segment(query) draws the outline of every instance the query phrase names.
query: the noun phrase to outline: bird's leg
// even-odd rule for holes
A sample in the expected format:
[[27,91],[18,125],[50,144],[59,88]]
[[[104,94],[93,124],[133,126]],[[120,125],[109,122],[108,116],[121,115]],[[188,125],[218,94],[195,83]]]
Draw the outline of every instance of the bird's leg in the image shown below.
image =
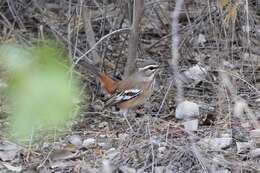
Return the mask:
[[134,134],[134,131],[130,123],[127,118],[128,113],[128,109],[124,109],[126,110],[122,110],[123,115],[129,127]]

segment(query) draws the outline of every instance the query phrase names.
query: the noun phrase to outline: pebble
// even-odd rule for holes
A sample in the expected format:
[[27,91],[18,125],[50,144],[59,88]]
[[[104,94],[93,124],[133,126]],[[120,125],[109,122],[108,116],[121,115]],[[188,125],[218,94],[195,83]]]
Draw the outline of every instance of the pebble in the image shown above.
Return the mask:
[[166,147],[159,147],[158,150],[157,157],[160,158],[164,158],[166,149]]
[[184,72],[184,74],[186,77],[191,79],[197,82],[199,82],[203,80],[205,80],[205,79],[207,75],[207,67],[204,67],[198,64],[196,64],[196,65],[190,68]]
[[166,169],[166,167],[164,166],[156,166],[154,170],[155,173],[164,173]]
[[123,141],[129,139],[129,134],[125,133],[120,133],[118,136],[120,141]]
[[260,129],[254,129],[256,130],[251,130],[250,133],[250,137],[253,138],[260,138]]
[[244,154],[248,152],[249,152],[250,148],[252,147],[252,143],[250,142],[236,142],[237,150],[237,154]]
[[198,117],[199,115],[199,105],[193,102],[189,101],[184,101],[180,103],[179,103],[176,109],[175,116],[176,118],[181,120],[184,119],[188,119],[194,117]]
[[232,138],[230,137],[225,137],[223,138],[206,138],[201,140],[200,142],[201,144],[214,150],[219,150],[228,148],[232,143]]
[[87,148],[91,145],[94,145],[96,141],[94,138],[88,138],[87,140],[86,138],[83,142],[82,146],[86,148]]
[[77,146],[81,146],[82,144],[82,140],[80,136],[78,135],[74,135],[69,137],[69,142],[74,145]]
[[232,172],[227,169],[221,169],[223,170],[217,170],[213,172],[215,173],[230,173]]
[[258,149],[255,149],[250,152],[250,156],[253,158],[259,158],[260,156],[260,148],[256,148]]
[[104,128],[108,126],[108,122],[102,122],[100,123],[99,123],[98,127],[100,128]]
[[198,119],[193,119],[195,120],[188,120],[182,123],[183,127],[184,125],[185,130],[190,131],[197,131],[198,129],[198,125],[199,123]]

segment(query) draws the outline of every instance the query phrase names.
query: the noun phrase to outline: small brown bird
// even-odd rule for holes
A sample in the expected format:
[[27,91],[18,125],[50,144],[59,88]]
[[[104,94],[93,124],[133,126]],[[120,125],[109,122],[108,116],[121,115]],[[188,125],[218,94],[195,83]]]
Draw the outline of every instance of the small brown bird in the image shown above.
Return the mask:
[[112,96],[106,101],[105,105],[110,106],[114,105],[120,109],[126,115],[128,109],[132,108],[138,105],[145,103],[151,95],[153,91],[155,82],[155,75],[159,68],[159,65],[155,64],[151,64],[141,68],[137,69],[137,71],[125,79],[117,81],[114,80],[110,77],[104,73],[98,71],[99,70],[89,63],[84,62],[84,66],[92,73],[98,77],[102,87],[107,93]]

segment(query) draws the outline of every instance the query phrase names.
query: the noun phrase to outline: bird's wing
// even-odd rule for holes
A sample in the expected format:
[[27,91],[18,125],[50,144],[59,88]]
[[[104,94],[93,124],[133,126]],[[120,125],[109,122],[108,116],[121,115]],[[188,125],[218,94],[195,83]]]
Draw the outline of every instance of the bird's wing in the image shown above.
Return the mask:
[[142,90],[138,89],[129,89],[127,90],[125,90],[114,94],[114,96],[113,94],[109,100],[107,100],[105,105],[107,106],[114,105],[118,103],[126,101],[134,98],[138,96],[142,93]]

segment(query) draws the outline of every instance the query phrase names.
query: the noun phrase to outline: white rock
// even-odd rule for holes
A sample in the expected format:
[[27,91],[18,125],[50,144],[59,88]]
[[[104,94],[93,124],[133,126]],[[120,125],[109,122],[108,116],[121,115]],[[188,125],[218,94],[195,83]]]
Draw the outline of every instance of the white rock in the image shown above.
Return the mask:
[[184,75],[188,78],[193,80],[199,82],[205,79],[207,74],[207,68],[205,67],[200,66],[202,65],[197,64],[196,65],[190,68],[184,72]]
[[242,31],[245,32],[250,32],[251,30],[250,26],[248,25],[243,25],[242,27]]
[[99,137],[102,138],[106,138],[108,136],[105,134],[100,134]]
[[160,158],[164,158],[166,149],[166,147],[159,147],[158,150],[157,157]]
[[102,167],[101,172],[104,173],[111,173],[115,171],[115,169],[113,165],[110,161],[105,159],[105,160],[102,161]]
[[200,143],[205,146],[213,150],[219,150],[228,148],[232,143],[232,138],[205,138],[201,140]]
[[137,172],[136,169],[128,167],[129,166],[120,166],[119,169],[121,171],[124,173],[136,173]]
[[217,170],[213,172],[215,173],[232,173],[227,169],[223,169],[221,170]]
[[187,131],[197,131],[198,127],[198,123],[199,123],[198,119],[193,119],[195,120],[188,120],[182,123],[182,124]]
[[0,159],[3,161],[9,161],[13,160],[16,156],[18,151],[19,151],[19,147],[15,144],[8,141],[1,141],[0,144]]
[[244,53],[242,56],[242,58],[246,61],[255,62],[259,62],[260,58],[260,56],[256,54],[250,53],[251,54],[247,53]]
[[204,47],[204,43],[206,42],[206,38],[204,34],[199,34],[197,42],[198,42],[198,44]]
[[80,136],[78,135],[74,135],[70,137],[69,140],[70,143],[76,146],[81,146],[82,144],[82,140]]
[[227,61],[223,60],[223,63],[224,67],[230,68],[231,69],[235,68],[235,65]]
[[250,142],[236,142],[237,150],[237,154],[244,154],[248,152],[249,152],[250,148],[252,147],[252,143]]
[[256,33],[257,31],[259,35],[260,33],[260,25],[257,25],[256,28]]
[[259,129],[251,130],[250,133],[250,137],[253,138],[260,138],[260,129],[258,128]]
[[167,147],[159,147],[158,150],[158,152],[162,153],[165,152],[166,148]]
[[100,128],[104,128],[108,126],[108,122],[102,122],[100,123],[99,123],[98,127]]
[[175,116],[178,119],[187,119],[193,117],[198,117],[199,115],[199,105],[193,102],[188,101],[184,101],[180,103],[179,103],[176,109]]
[[252,125],[248,122],[243,122],[242,124],[241,122],[241,127],[246,128],[250,128],[251,126]]
[[125,133],[120,133],[118,136],[120,141],[123,141],[129,139],[129,134]]
[[23,168],[21,167],[23,166],[14,166],[7,162],[2,162],[3,165],[11,172],[21,172]]
[[106,142],[100,142],[96,144],[104,149],[106,149],[110,147],[110,145]]
[[156,166],[154,170],[155,172],[156,173],[164,173],[166,169],[165,166]]
[[87,138],[89,139],[85,139],[83,142],[82,146],[86,148],[90,146],[90,145],[94,145],[96,141],[94,138]]
[[225,134],[221,134],[221,138],[230,138],[232,136],[228,133],[223,133]]
[[155,145],[160,146],[162,142],[163,142],[161,138],[157,136],[152,136],[150,140],[151,140],[151,144],[152,143]]
[[238,101],[236,101],[234,107],[234,116],[241,118],[243,117],[245,113],[245,108],[246,110],[248,106],[246,102],[242,100]]
[[256,148],[258,149],[255,149],[250,152],[250,156],[253,158],[259,158],[260,156],[260,148]]

